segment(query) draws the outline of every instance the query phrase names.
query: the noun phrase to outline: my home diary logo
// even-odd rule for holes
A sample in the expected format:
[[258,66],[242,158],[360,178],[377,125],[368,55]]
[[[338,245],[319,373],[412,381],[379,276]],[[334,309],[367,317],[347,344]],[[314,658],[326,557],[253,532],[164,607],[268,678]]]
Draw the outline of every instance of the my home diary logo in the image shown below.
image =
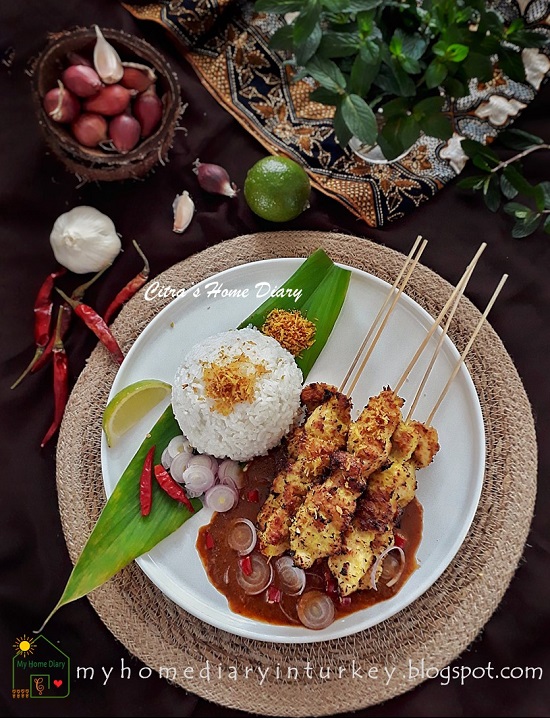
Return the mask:
[[42,635],[33,638],[25,636],[16,639],[14,644],[15,654],[12,659],[12,699],[41,699],[64,698],[68,696],[70,691],[70,658],[55,644]]

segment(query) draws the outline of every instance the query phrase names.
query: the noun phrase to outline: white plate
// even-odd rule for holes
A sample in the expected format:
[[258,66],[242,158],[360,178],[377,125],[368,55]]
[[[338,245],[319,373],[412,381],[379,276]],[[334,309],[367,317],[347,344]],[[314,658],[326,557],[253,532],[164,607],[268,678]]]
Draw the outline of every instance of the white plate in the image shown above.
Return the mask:
[[[417,555],[420,565],[397,595],[372,607],[344,617],[322,631],[263,623],[230,612],[225,598],[209,582],[195,546],[198,528],[209,522],[210,514],[205,508],[137,562],[154,584],[168,597],[195,616],[216,627],[243,637],[275,642],[314,642],[346,636],[382,622],[410,604],[433,584],[450,563],[465,538],[477,508],[483,480],[485,456],[484,426],[480,406],[469,372],[462,367],[434,421],[439,433],[441,449],[431,465],[418,473],[418,497],[424,508],[424,531]],[[191,345],[215,333],[236,327],[265,299],[258,296],[257,283],[269,283],[273,291],[297,269],[301,261],[288,258],[255,262],[219,273],[172,301],[144,330],[129,352],[114,381],[110,396],[138,379],[155,378],[171,383],[179,365]],[[353,268],[349,291],[336,326],[308,380],[339,384],[386,296],[390,286],[371,275]],[[432,323],[430,316],[410,298],[402,296],[353,395],[355,414],[386,385],[395,385]],[[164,407],[156,407],[111,450],[102,440],[102,467],[106,491],[109,495],[144,437]],[[459,356],[455,346],[446,338],[414,417],[425,420]],[[399,394],[411,403],[437,340],[437,332]],[[207,294],[215,289],[241,291],[241,297]]]

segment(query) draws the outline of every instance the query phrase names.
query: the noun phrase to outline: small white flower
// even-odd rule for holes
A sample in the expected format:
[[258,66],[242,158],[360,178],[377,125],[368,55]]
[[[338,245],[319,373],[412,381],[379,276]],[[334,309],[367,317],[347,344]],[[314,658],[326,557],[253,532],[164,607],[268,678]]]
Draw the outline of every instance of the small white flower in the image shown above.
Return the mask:
[[451,138],[447,142],[440,152],[440,157],[448,161],[452,168],[457,174],[461,172],[465,165],[468,159],[461,146],[461,142],[465,137],[455,132]]
[[526,107],[526,105],[513,98],[511,99],[498,95],[494,95],[484,102],[475,110],[475,114],[479,117],[488,119],[494,126],[501,126],[505,124],[509,117],[517,115],[520,110]]
[[550,61],[546,55],[535,48],[525,48],[522,52],[522,58],[525,68],[527,81],[536,89],[539,89],[544,78],[550,69]]

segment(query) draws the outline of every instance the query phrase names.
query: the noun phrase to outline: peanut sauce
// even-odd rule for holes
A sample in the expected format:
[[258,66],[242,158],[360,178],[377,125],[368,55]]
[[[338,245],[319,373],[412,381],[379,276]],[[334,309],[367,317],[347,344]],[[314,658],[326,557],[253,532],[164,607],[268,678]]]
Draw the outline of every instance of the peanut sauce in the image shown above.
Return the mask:
[[[283,625],[300,625],[296,609],[300,596],[283,595],[281,603],[266,601],[266,590],[257,595],[247,595],[237,580],[240,555],[228,545],[226,540],[233,522],[239,518],[246,518],[255,523],[259,511],[269,494],[272,481],[276,474],[279,458],[274,454],[251,461],[244,473],[244,484],[240,491],[238,504],[228,512],[215,513],[209,525],[202,527],[198,533],[197,548],[210,581],[227,599],[230,609],[238,614],[267,623]],[[336,619],[388,599],[397,594],[410,575],[417,569],[416,552],[422,536],[422,507],[416,498],[404,509],[399,526],[399,534],[404,537],[405,567],[399,580],[391,587],[387,587],[381,579],[378,583],[378,590],[357,591],[342,601],[336,593],[337,584],[329,570],[326,559],[316,561],[312,568],[306,571],[307,582],[305,590],[328,590],[334,601]]]

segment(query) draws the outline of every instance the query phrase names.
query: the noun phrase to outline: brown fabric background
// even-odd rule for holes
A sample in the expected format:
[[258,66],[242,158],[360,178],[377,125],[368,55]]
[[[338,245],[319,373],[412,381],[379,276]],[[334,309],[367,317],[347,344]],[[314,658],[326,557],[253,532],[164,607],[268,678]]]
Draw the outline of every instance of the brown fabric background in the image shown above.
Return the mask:
[[[0,306],[2,310],[0,376],[2,485],[0,563],[0,708],[5,716],[186,717],[247,716],[199,699],[155,676],[148,680],[137,677],[141,665],[107,629],[86,599],[65,608],[49,625],[46,635],[69,655],[74,665],[95,667],[95,680],[74,680],[69,699],[57,701],[11,701],[10,665],[15,639],[34,630],[58,598],[72,567],[61,527],[55,481],[55,446],[39,451],[39,443],[52,417],[51,373],[45,369],[11,393],[9,385],[32,356],[32,302],[44,275],[55,267],[47,237],[57,215],[78,204],[92,204],[113,218],[127,250],[87,297],[100,310],[104,310],[120,286],[139,271],[140,263],[130,248],[131,238],[138,239],[150,257],[155,275],[203,248],[246,233],[278,229],[340,231],[355,235],[359,254],[363,236],[404,252],[419,232],[431,239],[422,262],[452,284],[483,239],[490,245],[467,293],[471,301],[480,309],[503,271],[512,274],[490,320],[516,365],[534,409],[539,439],[539,486],[534,519],[522,562],[503,600],[478,637],[452,665],[473,667],[538,666],[550,672],[549,641],[550,539],[548,529],[550,451],[546,440],[550,433],[549,350],[548,336],[550,244],[543,233],[522,241],[511,239],[509,218],[487,212],[480,200],[449,186],[414,214],[384,230],[371,230],[334,202],[314,191],[310,210],[281,229],[253,217],[240,195],[235,203],[202,194],[189,167],[196,157],[224,165],[241,188],[247,170],[265,151],[216,103],[157,28],[142,28],[120,7],[109,0],[27,3],[5,0],[0,11],[0,44],[15,46],[15,59],[10,69],[0,64],[0,214]],[[33,114],[27,65],[46,43],[46,32],[95,23],[143,35],[168,57],[182,84],[184,99],[190,103],[182,121],[189,131],[178,133],[170,163],[143,182],[81,187],[47,152]],[[550,687],[546,681],[484,679],[442,685],[434,679],[384,704],[357,711],[356,716],[546,716],[550,707]],[[186,187],[198,204],[195,220],[183,237],[171,233],[171,202]],[[76,325],[67,343],[71,365],[71,383],[75,382],[95,345],[94,337]],[[521,118],[522,128],[549,137],[550,90],[547,86]],[[541,154],[525,163],[533,180],[547,179],[548,156]],[[510,539],[497,533],[493,540],[504,554]],[[133,671],[130,679],[120,679],[121,661]],[[110,681],[104,686],[102,668],[114,668]],[[67,277],[65,284],[69,290],[78,282]]]

